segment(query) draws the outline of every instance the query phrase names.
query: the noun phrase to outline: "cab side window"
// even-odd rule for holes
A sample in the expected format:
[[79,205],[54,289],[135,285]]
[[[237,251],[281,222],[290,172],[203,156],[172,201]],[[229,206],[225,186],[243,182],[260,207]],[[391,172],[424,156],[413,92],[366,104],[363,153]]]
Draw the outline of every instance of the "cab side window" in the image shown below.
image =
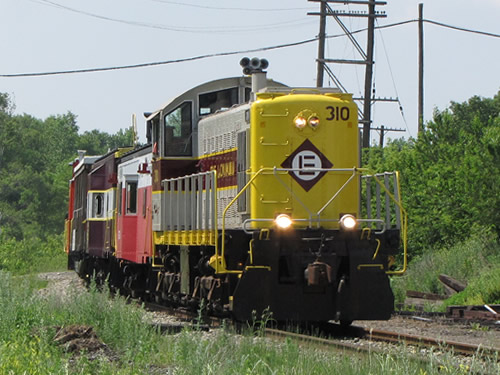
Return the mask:
[[191,156],[192,152],[192,102],[185,102],[169,113],[164,116],[164,132],[165,156]]
[[227,89],[201,94],[199,96],[199,115],[206,115],[214,113],[219,110],[226,110],[232,107],[233,105],[238,104],[238,87]]

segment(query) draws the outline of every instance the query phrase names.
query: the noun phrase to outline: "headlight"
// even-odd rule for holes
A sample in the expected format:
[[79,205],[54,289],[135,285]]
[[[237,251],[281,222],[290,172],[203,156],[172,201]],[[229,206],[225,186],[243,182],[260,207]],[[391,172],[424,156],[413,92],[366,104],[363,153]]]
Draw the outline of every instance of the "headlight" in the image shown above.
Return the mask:
[[350,230],[354,229],[357,225],[357,221],[355,217],[354,216],[350,214],[345,214],[347,215],[343,215],[339,221],[341,228],[346,230]]
[[294,122],[295,126],[299,129],[303,129],[307,124],[307,120],[304,117],[300,116],[296,116],[298,117],[295,117]]
[[308,120],[308,122],[311,128],[315,129],[319,126],[320,122],[320,119],[316,116],[311,116]]
[[285,229],[289,228],[292,224],[292,219],[286,214],[281,214],[276,217],[275,222],[278,227],[282,229]]

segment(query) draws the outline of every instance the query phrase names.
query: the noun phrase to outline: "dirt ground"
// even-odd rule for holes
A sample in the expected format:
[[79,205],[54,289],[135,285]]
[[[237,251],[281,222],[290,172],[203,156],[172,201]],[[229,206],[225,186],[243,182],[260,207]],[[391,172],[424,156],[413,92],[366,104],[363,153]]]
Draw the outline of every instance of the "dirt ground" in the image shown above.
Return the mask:
[[97,359],[98,357],[105,358],[111,361],[116,360],[118,357],[105,343],[100,340],[91,326],[83,325],[71,325],[64,327],[57,327],[57,332],[53,340],[59,345],[63,346],[65,351],[73,354],[73,357],[77,357],[84,353],[85,353],[90,360]]

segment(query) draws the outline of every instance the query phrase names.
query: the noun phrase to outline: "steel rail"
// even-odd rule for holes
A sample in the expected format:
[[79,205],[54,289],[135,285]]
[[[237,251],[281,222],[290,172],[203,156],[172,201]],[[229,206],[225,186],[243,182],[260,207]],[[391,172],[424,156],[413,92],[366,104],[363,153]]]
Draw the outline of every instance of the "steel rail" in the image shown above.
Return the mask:
[[[358,337],[372,341],[377,341],[408,345],[443,348],[447,348],[451,350],[456,354],[467,355],[476,355],[480,357],[488,357],[500,359],[500,348],[496,348],[487,346],[466,343],[443,339],[438,339],[422,336],[355,326],[346,328],[345,333],[353,336]],[[300,334],[281,329],[265,328],[264,332],[268,337],[283,338],[288,337],[300,341],[343,349],[358,352],[378,352],[377,350],[343,342],[337,340],[318,337],[305,334]],[[197,313],[189,310],[170,308],[165,306],[152,303],[145,304],[149,310],[164,311],[183,320],[191,320],[199,318]],[[220,327],[224,319],[212,316],[203,315],[203,322],[210,327]],[[323,332],[338,337],[338,325],[334,324],[329,324],[329,328]]]
[[465,355],[477,355],[482,357],[489,356],[500,358],[500,348],[496,348],[480,345],[470,344],[442,339],[436,339],[423,336],[409,334],[357,327],[351,327],[357,329],[364,333],[362,337],[372,340],[396,343],[402,343],[406,345],[411,345],[431,347],[448,348],[454,351],[454,353]]
[[379,349],[365,347],[355,344],[344,342],[339,341],[334,339],[323,338],[310,335],[306,334],[301,334],[279,329],[266,328],[264,331],[266,337],[273,339],[284,339],[288,338],[309,344],[322,346],[342,350],[359,353],[374,353],[383,354],[384,352]]
[[[278,340],[290,339],[310,345],[328,348],[335,350],[348,352],[359,355],[365,355],[378,354],[385,355],[389,353],[386,350],[375,348],[371,346],[364,346],[357,344],[348,343],[333,339],[322,338],[304,334],[300,334],[282,330],[265,328],[265,336],[271,339],[280,339]],[[431,361],[428,357],[416,354],[408,354],[408,358],[423,365],[428,365]],[[362,333],[368,331],[361,327],[352,326],[344,329],[345,331]],[[474,354],[480,356],[485,353],[485,347],[477,346],[475,352],[468,352],[467,355]],[[493,349],[489,348],[492,352],[487,358],[499,360],[499,349]],[[438,359],[432,362],[440,368],[448,368]],[[384,338],[380,337],[380,341],[391,342],[397,341],[399,343],[408,341],[394,340],[387,340],[387,334]],[[493,374],[493,373],[481,371],[480,375]],[[471,375],[480,374],[474,371],[469,371]],[[441,347],[437,341],[432,339],[427,342],[435,341],[441,349]],[[400,337],[404,336],[396,333],[392,333]],[[456,355],[459,351],[454,349]],[[447,342],[447,345],[450,346],[451,342]],[[373,339],[373,332],[376,330],[371,330]],[[460,366],[457,362],[456,367]],[[469,346],[467,343],[465,346]]]
[[[453,350],[454,354],[468,355],[476,355],[482,357],[500,358],[500,348],[496,348],[479,345],[469,344],[446,340],[435,339],[427,337],[387,331],[371,329],[367,329],[362,327],[353,326],[345,331],[354,336],[369,340],[410,345],[430,347],[447,348]],[[267,328],[265,331],[267,336],[282,338],[288,337],[301,341],[313,343],[360,352],[377,352],[377,350],[339,341],[334,339],[327,339],[304,334],[300,334],[282,330]]]
[[[282,329],[253,327],[262,331],[264,337],[274,340],[283,340],[290,339],[307,346],[329,349],[340,352],[348,352],[356,355],[363,356],[375,354],[384,355],[388,354],[387,349],[375,348],[371,345],[363,345],[342,341],[338,339],[346,336],[357,337],[370,341],[379,341],[388,343],[432,347],[437,347],[441,349],[450,349],[455,354],[465,355],[469,356],[473,355],[487,360],[500,361],[500,348],[493,348],[480,345],[474,345],[444,340],[438,340],[426,337],[365,328],[356,326],[344,327],[329,322],[320,332],[334,338],[319,337],[309,334],[301,334]],[[190,322],[189,326],[196,331],[208,331],[213,328],[232,327],[236,333],[240,333],[250,326],[227,319],[205,315],[201,316],[193,311],[176,309],[148,302],[144,304],[149,311],[163,311],[175,316],[185,322]],[[153,327],[163,333],[176,333],[182,331],[186,326],[179,324],[171,323],[163,324],[154,322]],[[408,358],[423,365],[427,365],[431,362],[428,357],[417,354],[408,354]],[[435,358],[434,363],[440,365],[440,360]],[[481,375],[493,373],[480,371]],[[476,375],[472,370],[469,374]],[[339,332],[343,333],[340,337]]]

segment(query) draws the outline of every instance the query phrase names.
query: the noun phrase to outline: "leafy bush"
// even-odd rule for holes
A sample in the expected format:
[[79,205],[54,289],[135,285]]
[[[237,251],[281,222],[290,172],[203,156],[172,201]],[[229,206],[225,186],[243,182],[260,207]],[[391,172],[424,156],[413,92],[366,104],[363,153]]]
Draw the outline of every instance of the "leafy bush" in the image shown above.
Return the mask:
[[66,268],[67,262],[66,254],[63,249],[63,235],[53,235],[49,236],[43,241],[36,237],[20,240],[0,235],[0,269],[6,270],[16,274],[24,274],[32,272],[41,272],[58,270],[62,270]]
[[500,304],[500,265],[497,265],[480,273],[478,277],[472,280],[465,290],[452,296],[444,302],[444,306],[457,305],[472,305],[495,304]]
[[[392,285],[398,302],[403,302],[406,290],[415,290],[426,292],[444,294],[444,289],[438,279],[439,274],[446,274],[461,281],[469,284],[465,292],[471,295],[482,294],[481,289],[488,285],[481,298],[487,303],[494,303],[500,292],[500,282],[494,282],[500,278],[498,271],[500,264],[500,246],[497,235],[490,230],[477,227],[475,233],[468,239],[453,246],[434,250],[418,257],[413,260],[405,276],[392,279]],[[490,274],[489,279],[484,275]]]

